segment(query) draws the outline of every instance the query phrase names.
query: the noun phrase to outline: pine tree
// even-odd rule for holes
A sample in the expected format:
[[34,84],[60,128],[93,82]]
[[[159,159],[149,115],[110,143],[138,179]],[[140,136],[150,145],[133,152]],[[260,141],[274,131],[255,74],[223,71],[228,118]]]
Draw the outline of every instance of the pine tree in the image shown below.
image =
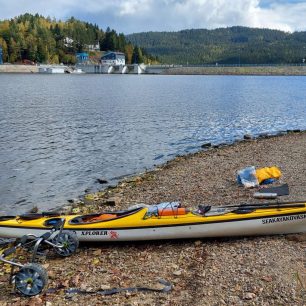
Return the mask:
[[132,63],[136,64],[140,64],[144,62],[142,53],[141,49],[137,46],[135,46],[133,52],[132,59]]

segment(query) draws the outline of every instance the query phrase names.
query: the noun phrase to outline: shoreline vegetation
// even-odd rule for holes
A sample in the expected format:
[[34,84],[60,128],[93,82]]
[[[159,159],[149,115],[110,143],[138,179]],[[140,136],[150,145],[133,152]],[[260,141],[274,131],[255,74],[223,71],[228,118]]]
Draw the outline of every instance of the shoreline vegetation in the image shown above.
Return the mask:
[[[93,290],[140,286],[154,287],[157,279],[165,279],[173,285],[173,290],[168,293],[122,293],[110,296],[90,295],[90,305],[254,305],[305,305],[306,271],[304,264],[306,243],[305,234],[241,238],[207,239],[168,241],[90,244],[83,244],[74,256],[67,258],[52,257],[43,263],[49,274],[49,292],[30,299],[12,295],[6,280],[8,275],[0,275],[1,305],[64,305],[84,305],[88,303],[88,296],[77,294],[70,296],[68,301],[64,290],[72,287]],[[195,207],[199,204],[208,204],[212,205],[249,203],[267,201],[253,198],[253,193],[259,188],[249,189],[238,186],[236,182],[236,171],[250,165],[261,167],[277,165],[281,170],[282,176],[277,184],[289,183],[290,195],[282,197],[281,201],[306,200],[305,190],[306,182],[305,170],[306,164],[306,133],[297,130],[284,133],[280,136],[261,135],[258,139],[246,134],[245,140],[228,145],[210,146],[196,153],[178,157],[146,173],[124,179],[115,186],[95,194],[87,195],[83,203],[74,203],[63,208],[68,213],[89,213],[98,211],[123,209],[137,203],[151,204],[166,201],[180,201],[183,206]]]
[[224,67],[220,66],[212,67],[177,67],[168,69],[164,71],[164,74],[173,75],[245,75],[280,76],[301,76],[306,75],[306,65],[302,66],[281,65],[277,66],[277,65],[270,66],[258,66]]
[[[221,66],[211,67],[194,66],[186,67],[176,67],[164,69],[160,74],[165,75],[243,75],[282,76],[306,76],[306,65],[295,66],[289,65],[255,66],[242,66],[226,67],[219,65]],[[0,66],[0,73],[39,73],[39,66],[31,65],[21,65],[5,64]]]
[[87,53],[89,63],[98,64],[101,57],[101,52],[112,51],[124,52],[127,64],[139,63],[162,64],[170,63],[199,65],[204,64],[259,64],[268,63],[272,65],[285,63],[290,64],[300,64],[305,63],[305,31],[291,33],[264,28],[252,28],[240,26],[234,26],[223,28],[209,29],[187,29],[179,31],[161,32],[143,32],[125,35],[107,27],[105,31],[97,25],[71,17],[65,20],[57,20],[37,14],[26,13],[10,19],[0,20],[0,44],[3,62],[16,63],[44,63],[72,65],[76,64],[79,60],[80,53]]

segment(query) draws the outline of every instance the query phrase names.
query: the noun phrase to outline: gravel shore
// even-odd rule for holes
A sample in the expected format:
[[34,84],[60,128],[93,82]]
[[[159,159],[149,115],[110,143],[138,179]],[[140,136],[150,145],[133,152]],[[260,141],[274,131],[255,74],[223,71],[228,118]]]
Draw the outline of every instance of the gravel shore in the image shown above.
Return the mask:
[[[177,305],[306,305],[306,242],[305,235],[278,236],[226,239],[211,239],[109,244],[81,244],[77,254],[64,259],[51,256],[44,262],[49,274],[49,288],[58,289],[30,299],[11,294],[7,281],[8,275],[3,273],[0,277],[0,305]],[[136,203],[152,204],[164,201],[181,201],[182,205],[193,208],[202,203],[211,205],[241,203],[253,203],[268,200],[255,200],[252,194],[259,189],[246,189],[236,185],[236,171],[252,164],[257,168],[276,165],[282,170],[282,177],[275,185],[288,183],[291,195],[281,197],[280,201],[306,200],[306,133],[291,133],[283,136],[246,141],[218,148],[213,148],[194,154],[177,158],[154,170],[138,176],[124,180],[116,187],[87,198],[84,205],[73,209],[86,212],[106,209],[106,203],[116,204],[113,209],[125,208]],[[86,289],[104,289],[117,287],[144,286],[156,286],[159,277],[173,283],[173,290],[168,293],[121,293],[110,296],[76,294],[68,298],[64,292],[64,288],[75,287]]]

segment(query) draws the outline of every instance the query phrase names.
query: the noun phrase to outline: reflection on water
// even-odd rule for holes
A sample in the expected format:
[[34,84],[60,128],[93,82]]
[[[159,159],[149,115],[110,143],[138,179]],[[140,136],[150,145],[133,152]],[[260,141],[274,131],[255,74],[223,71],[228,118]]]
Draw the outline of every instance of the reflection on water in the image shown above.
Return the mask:
[[19,75],[1,74],[0,79],[0,195],[1,213],[22,212],[36,204],[43,210],[57,206],[84,193],[85,189],[99,187],[95,184],[96,178],[106,178],[111,183],[116,182],[116,178],[141,171],[170,159],[177,155],[198,150],[203,143],[209,142],[216,143],[230,141],[242,137],[247,133],[255,134],[290,129],[306,129],[305,77],[200,76],[178,76],[62,75]]

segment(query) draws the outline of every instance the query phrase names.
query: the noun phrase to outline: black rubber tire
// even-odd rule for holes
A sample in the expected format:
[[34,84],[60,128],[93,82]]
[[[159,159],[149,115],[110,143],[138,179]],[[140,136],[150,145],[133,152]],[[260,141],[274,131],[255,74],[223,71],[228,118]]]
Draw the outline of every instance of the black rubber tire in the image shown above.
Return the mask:
[[45,289],[48,283],[48,278],[47,271],[40,265],[35,263],[31,263],[23,266],[15,275],[15,286],[17,290],[22,294],[26,296],[34,296],[42,293]]
[[72,254],[76,252],[79,245],[79,241],[77,236],[74,232],[65,230],[66,231],[63,231],[59,234],[54,237],[52,242],[58,244],[64,245],[64,247],[62,248],[56,248],[55,246],[54,251],[59,255],[65,257],[71,256]]

